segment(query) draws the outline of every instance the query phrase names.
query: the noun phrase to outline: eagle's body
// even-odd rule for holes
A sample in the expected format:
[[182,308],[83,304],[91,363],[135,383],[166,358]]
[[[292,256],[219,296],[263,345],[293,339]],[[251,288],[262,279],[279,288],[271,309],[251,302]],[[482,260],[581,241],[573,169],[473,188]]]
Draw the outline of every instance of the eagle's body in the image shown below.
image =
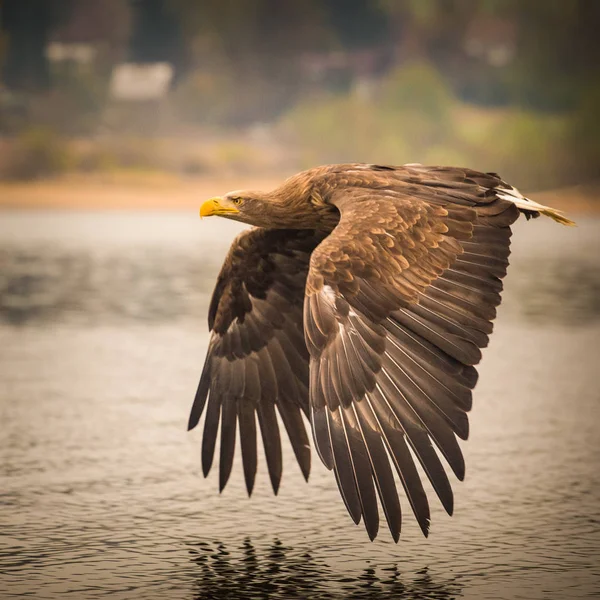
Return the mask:
[[323,463],[334,472],[346,507],[357,524],[362,517],[371,540],[378,532],[377,492],[394,540],[399,539],[401,511],[390,459],[423,532],[429,532],[429,505],[410,451],[414,452],[447,512],[453,513],[452,491],[434,443],[458,478],[464,478],[464,462],[456,437],[468,438],[468,412],[482,349],[487,344],[508,263],[510,227],[522,211],[527,217],[545,214],[564,224],[572,223],[555,210],[530,201],[496,175],[455,168],[414,165],[399,167],[358,164],[321,166],[293,176],[274,192],[233,192],[202,205],[201,216],[217,214],[257,226],[236,238],[221,270],[209,310],[211,337],[207,358],[190,417],[190,429],[196,425],[207,405],[202,446],[203,473],[210,471],[220,422],[220,488],[224,488],[231,471],[238,423],[246,486],[252,492],[257,465],[256,416],[261,430],[273,491],[277,492],[283,466],[276,406],[304,476],[308,478],[311,452],[301,411],[309,416],[316,449]]

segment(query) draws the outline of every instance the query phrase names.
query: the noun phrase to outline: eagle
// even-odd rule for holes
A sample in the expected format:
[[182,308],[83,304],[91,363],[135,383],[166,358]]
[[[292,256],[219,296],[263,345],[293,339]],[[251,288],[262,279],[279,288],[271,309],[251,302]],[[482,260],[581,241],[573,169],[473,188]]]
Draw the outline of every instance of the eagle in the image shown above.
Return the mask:
[[417,462],[449,515],[453,512],[453,492],[440,455],[459,481],[465,477],[465,464],[458,441],[469,436],[468,416],[478,375],[476,367],[490,336],[508,265],[511,226],[522,213],[528,218],[545,215],[566,226],[575,224],[558,211],[530,200],[495,174],[463,168],[410,164],[399,166],[354,163],[321,166],[297,173],[272,192],[234,191],[202,203],[200,217],[216,215],[253,225],[234,240],[217,279],[207,315],[211,338],[187,429],[196,427],[205,411],[201,458],[205,478],[210,471],[220,429],[219,490],[224,489],[231,473],[238,430],[246,488],[251,495],[257,470],[257,422],[260,430],[271,486],[277,495],[282,475],[281,421],[305,480],[312,468],[309,438],[302,413],[308,418],[317,455],[328,470],[332,470],[347,511],[356,524],[362,520],[371,541],[377,536],[380,519],[377,496],[394,542],[399,540],[403,516],[394,471],[423,534],[429,535],[430,510]]

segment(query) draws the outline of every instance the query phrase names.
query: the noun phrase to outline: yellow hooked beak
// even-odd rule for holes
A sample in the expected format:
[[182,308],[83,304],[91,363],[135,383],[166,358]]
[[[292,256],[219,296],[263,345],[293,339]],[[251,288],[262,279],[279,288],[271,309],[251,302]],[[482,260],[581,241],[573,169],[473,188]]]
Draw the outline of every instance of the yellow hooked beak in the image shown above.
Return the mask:
[[228,206],[224,206],[222,203],[223,199],[220,197],[215,197],[206,201],[201,205],[199,213],[201,218],[210,216],[219,215],[236,214],[240,211],[233,207]]

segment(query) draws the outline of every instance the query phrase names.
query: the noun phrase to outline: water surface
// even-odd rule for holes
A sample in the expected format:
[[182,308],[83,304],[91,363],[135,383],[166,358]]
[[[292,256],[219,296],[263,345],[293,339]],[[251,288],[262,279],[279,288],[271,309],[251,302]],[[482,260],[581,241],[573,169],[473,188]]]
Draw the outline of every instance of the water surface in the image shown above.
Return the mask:
[[238,226],[214,219],[200,223],[195,214],[165,213],[4,212],[0,216],[0,592],[2,598],[294,598],[593,598],[600,589],[600,388],[598,381],[600,341],[600,221],[586,220],[573,230],[540,220],[516,225],[509,276],[490,347],[484,352],[471,420],[471,439],[464,445],[467,479],[455,485],[455,516],[448,518],[432,495],[432,533],[425,541],[404,502],[405,521],[399,545],[394,544],[383,526],[374,544],[347,516],[332,476],[314,457],[310,484],[305,483],[287,445],[281,493],[273,498],[262,456],[254,495],[247,499],[238,455],[228,488],[220,495],[215,471],[205,481],[200,472],[200,431],[184,431],[207,343],[205,314],[216,271]]

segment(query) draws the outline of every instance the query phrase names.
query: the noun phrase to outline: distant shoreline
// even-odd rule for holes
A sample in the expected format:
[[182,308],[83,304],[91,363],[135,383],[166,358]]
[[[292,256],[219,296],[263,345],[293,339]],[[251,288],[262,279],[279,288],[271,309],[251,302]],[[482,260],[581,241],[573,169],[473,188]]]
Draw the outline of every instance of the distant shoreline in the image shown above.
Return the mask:
[[[166,174],[131,173],[114,177],[80,176],[67,176],[59,178],[26,182],[0,182],[0,209],[13,209],[37,210],[41,209],[104,210],[196,210],[204,199],[235,189],[269,190],[278,186],[286,176],[270,176],[260,177],[234,176],[182,178]],[[532,199],[572,214],[600,214],[600,186],[574,186],[562,189],[528,193]]]
[[212,177],[182,178],[168,174],[132,173],[118,176],[71,176],[26,182],[0,182],[0,209],[65,209],[88,210],[133,210],[174,209],[178,210],[197,209],[200,203],[207,198],[225,193],[230,190],[243,188],[269,190],[278,185],[283,179],[274,177],[255,178],[226,176]]

